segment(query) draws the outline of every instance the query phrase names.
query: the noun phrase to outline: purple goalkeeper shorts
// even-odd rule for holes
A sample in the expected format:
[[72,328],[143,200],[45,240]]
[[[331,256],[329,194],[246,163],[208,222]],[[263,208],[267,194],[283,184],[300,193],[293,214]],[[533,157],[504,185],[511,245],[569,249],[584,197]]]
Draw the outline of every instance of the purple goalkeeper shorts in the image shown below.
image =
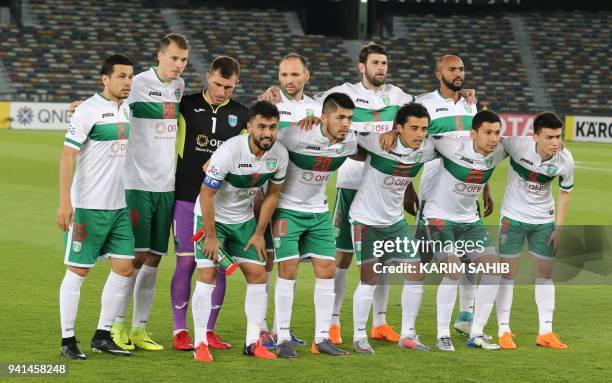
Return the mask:
[[176,200],[175,204],[173,222],[173,229],[175,248],[175,254],[179,256],[194,255],[194,244],[192,240],[194,229],[194,209],[195,203],[186,201]]

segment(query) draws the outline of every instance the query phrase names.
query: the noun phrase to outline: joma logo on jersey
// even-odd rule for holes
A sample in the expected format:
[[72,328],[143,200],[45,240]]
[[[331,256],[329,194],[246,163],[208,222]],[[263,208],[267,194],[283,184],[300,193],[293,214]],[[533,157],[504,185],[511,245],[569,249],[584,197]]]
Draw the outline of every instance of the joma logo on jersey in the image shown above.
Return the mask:
[[102,118],[113,117],[114,117],[114,113],[103,113],[102,116]]
[[524,158],[520,158],[520,161],[523,162],[527,163],[528,164],[533,166],[534,164],[533,162]]
[[252,164],[246,163],[248,164],[238,164],[238,168],[252,168]]
[[289,116],[293,114],[289,111],[281,110],[279,112],[280,115],[289,115]]
[[308,145],[306,147],[307,151],[308,149],[313,150],[320,151],[321,149],[322,148],[318,146]]
[[149,96],[160,96],[161,98],[162,94],[162,93],[158,91],[150,91],[149,94]]
[[448,108],[436,108],[435,112],[438,113],[436,112],[448,111]]
[[467,158],[463,156],[461,156],[460,159],[461,160],[468,163],[473,164],[474,164],[474,160]]
[[356,102],[364,103],[365,104],[369,104],[369,101],[364,99],[358,98],[356,98]]

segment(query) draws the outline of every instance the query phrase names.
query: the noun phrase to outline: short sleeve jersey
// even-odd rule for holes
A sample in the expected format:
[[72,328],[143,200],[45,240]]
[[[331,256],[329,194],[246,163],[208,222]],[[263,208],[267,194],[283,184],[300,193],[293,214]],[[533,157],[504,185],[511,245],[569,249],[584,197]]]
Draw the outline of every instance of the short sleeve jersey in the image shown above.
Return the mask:
[[387,152],[382,149],[378,140],[378,134],[368,133],[359,133],[358,138],[359,146],[367,150],[368,154],[365,164],[363,177],[349,212],[350,218],[366,225],[379,226],[388,226],[396,223],[403,219],[403,202],[405,190],[412,180],[418,173],[424,163],[437,157],[433,144],[428,140],[424,140],[420,148],[415,150],[406,146],[398,139],[395,147],[391,152]]
[[[468,104],[466,99],[462,96],[456,104],[453,99],[447,98],[443,98],[438,90],[417,97],[417,101],[426,107],[430,115],[431,119],[428,131],[428,136],[451,134],[461,136],[468,136],[472,125],[473,116],[477,113],[477,109],[475,105]],[[426,201],[434,185],[437,181],[437,177],[441,167],[440,161],[434,161],[425,165],[419,184],[419,193],[422,200]]]
[[503,145],[510,156],[509,175],[501,210],[501,214],[515,220],[532,224],[538,224],[554,222],[555,216],[554,198],[552,192],[552,185],[554,178],[558,177],[560,189],[569,193],[573,187],[573,178],[574,162],[571,153],[566,149],[561,150],[548,160],[544,162],[537,152],[536,144],[532,137],[513,136],[504,138]]
[[127,102],[131,110],[131,118],[132,134],[130,140],[130,148],[127,155],[125,174],[125,189],[141,190],[155,192],[166,192],[173,191],[175,187],[175,173],[177,121],[179,105],[185,86],[181,78],[165,83],[158,77],[155,66],[149,70],[134,77],[130,94]]
[[123,177],[128,141],[130,134],[129,109],[125,101],[119,107],[114,101],[107,99],[102,94],[95,94],[80,105],[75,111],[71,119],[70,125],[64,139],[64,145],[79,150],[76,157],[77,163],[71,190],[71,200],[74,207],[78,208],[104,210],[116,210],[126,207],[124,190]]
[[[249,144],[250,135],[241,135],[229,139],[217,149],[211,157],[204,181],[205,186],[218,190],[214,197],[215,211],[215,218],[217,222],[227,224],[243,223],[254,217],[253,210],[254,199],[257,192],[265,182],[284,183],[288,160],[287,150],[280,142],[276,141],[271,148],[258,159],[253,153]],[[195,204],[194,213],[201,215],[199,197]]]
[[432,141],[442,160],[442,167],[431,194],[425,203],[423,215],[427,218],[438,218],[460,223],[470,223],[478,221],[480,217],[477,207],[478,196],[483,190],[495,168],[507,155],[501,142],[493,152],[484,157],[474,149],[474,141],[468,136],[458,136],[446,135],[444,136],[433,136]]
[[[352,129],[358,132],[368,132],[383,133],[393,129],[393,121],[397,112],[402,105],[415,101],[415,97],[404,92],[399,88],[390,84],[384,84],[376,91],[368,89],[361,82],[352,84],[346,83],[314,96],[315,100],[322,103],[327,95],[334,92],[341,92],[350,96],[356,107],[354,111]],[[359,186],[364,167],[363,162],[348,159],[339,170],[337,180],[337,187],[356,190]]]

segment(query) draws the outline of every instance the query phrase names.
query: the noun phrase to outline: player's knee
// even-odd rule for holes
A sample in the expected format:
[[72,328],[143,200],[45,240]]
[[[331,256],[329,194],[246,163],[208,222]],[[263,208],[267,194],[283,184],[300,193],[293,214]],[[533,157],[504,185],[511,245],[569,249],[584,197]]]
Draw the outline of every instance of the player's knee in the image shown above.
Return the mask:
[[114,262],[111,266],[111,268],[114,273],[124,277],[130,277],[132,276],[134,272],[134,268],[132,263],[130,262]]
[[150,253],[149,252],[145,259],[144,264],[150,267],[158,267],[159,264],[161,260],[161,256],[156,254]]
[[292,260],[288,261],[279,262],[278,267],[278,273],[279,277],[284,279],[295,280],[297,276],[297,270],[298,266],[297,264],[297,260]]
[[135,269],[140,269],[145,262],[148,252],[137,251],[136,253],[135,251],[135,257],[132,262],[134,266]]
[[450,279],[454,281],[458,281],[461,279],[462,275],[463,274],[451,272],[448,272],[444,274],[444,276],[445,278]]
[[77,267],[73,266],[68,266],[67,269],[81,277],[86,277],[88,274],[90,270],[90,268]]
[[267,274],[264,267],[260,267],[262,268],[253,268],[253,269],[249,271],[248,275],[245,276],[249,284],[266,284],[267,280]]
[[335,262],[331,261],[323,261],[315,263],[315,277],[322,279],[331,279],[335,277],[336,271],[336,267]]
[[198,281],[204,283],[209,284],[213,284],[214,286],[216,279],[216,268],[214,267],[205,267],[201,268],[198,268]]
[[352,261],[353,254],[345,252],[337,251],[336,254],[336,267],[343,269],[346,269],[351,265]]

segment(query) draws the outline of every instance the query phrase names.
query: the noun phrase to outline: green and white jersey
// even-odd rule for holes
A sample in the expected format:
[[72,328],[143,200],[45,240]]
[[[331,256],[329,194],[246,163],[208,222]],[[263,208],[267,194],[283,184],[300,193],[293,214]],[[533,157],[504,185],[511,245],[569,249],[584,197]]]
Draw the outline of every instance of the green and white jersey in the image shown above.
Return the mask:
[[429,139],[424,140],[420,148],[416,150],[407,147],[398,139],[395,148],[390,152],[384,151],[380,146],[378,134],[366,133],[359,133],[358,139],[359,146],[367,150],[368,154],[365,164],[362,180],[353,202],[350,208],[349,215],[351,219],[367,225],[376,226],[387,226],[392,225],[404,219],[403,214],[403,206],[404,194],[407,187],[420,170],[424,163],[433,159],[437,156],[434,146]]
[[169,83],[163,83],[156,73],[156,68],[152,67],[149,71],[141,73],[134,77],[130,94],[127,102],[131,110],[131,120],[132,132],[130,148],[127,155],[125,174],[125,185],[126,189],[140,190],[154,192],[164,192],[173,191],[175,187],[175,172],[177,121],[179,104],[185,87],[184,81],[180,78]]
[[[358,132],[368,132],[383,133],[393,129],[393,121],[397,112],[402,105],[415,101],[415,97],[404,92],[399,88],[390,84],[384,84],[376,91],[367,89],[362,82],[352,84],[346,83],[314,96],[315,101],[322,103],[327,95],[334,92],[340,92],[349,95],[356,106],[353,117],[352,129]],[[339,170],[337,178],[337,187],[357,190],[361,181],[364,163],[348,159]]]
[[128,141],[130,134],[129,109],[125,101],[119,106],[114,101],[107,99],[102,94],[95,94],[76,108],[65,136],[64,145],[79,150],[76,157],[77,162],[71,190],[71,200],[74,208],[105,210],[116,210],[126,207],[123,177]]
[[505,159],[507,155],[501,143],[491,154],[484,156],[474,150],[474,141],[468,136],[462,136],[444,135],[442,136],[433,136],[432,141],[442,160],[442,166],[431,193],[425,204],[423,214],[427,218],[438,218],[460,223],[472,223],[480,219],[477,207],[478,196],[484,188],[498,163]]
[[354,155],[357,151],[357,140],[354,132],[351,130],[343,142],[331,144],[322,132],[320,125],[308,131],[295,127],[283,129],[281,141],[287,149],[289,154],[289,162],[285,184],[278,203],[279,208],[311,213],[320,213],[329,211],[326,193],[326,185],[333,172],[341,166],[349,156]]
[[566,148],[560,151],[547,161],[543,161],[537,151],[536,144],[532,137],[516,136],[512,137],[504,137],[503,146],[510,156],[509,175],[501,210],[501,214],[515,220],[531,224],[540,224],[554,222],[555,218],[554,198],[552,192],[552,180],[558,176],[560,189],[569,193],[573,187],[573,178],[574,162],[571,154]]
[[[279,184],[284,182],[288,161],[287,149],[278,141],[259,158],[254,155],[249,145],[250,134],[233,137],[223,143],[211,157],[203,184],[208,187],[218,190],[214,197],[215,217],[216,222],[227,224],[237,224],[245,222],[254,217],[253,209],[254,199],[257,192],[266,181]],[[194,211],[196,215],[202,215],[198,196],[195,204]]]
[[[428,129],[428,136],[452,134],[462,136],[468,136],[472,125],[473,116],[477,113],[477,109],[475,105],[468,104],[465,98],[462,96],[456,104],[452,98],[443,98],[439,91],[438,90],[421,95],[417,97],[417,101],[427,108],[430,115],[431,119]],[[439,159],[428,163],[424,166],[419,185],[419,195],[421,200],[426,201],[431,193],[442,165]]]
[[301,100],[291,100],[281,89],[281,97],[282,101],[276,105],[280,113],[279,128],[279,139],[286,128],[293,127],[299,128],[297,123],[308,116],[315,116],[320,118],[321,114],[322,104],[317,102],[312,98],[304,94]]

